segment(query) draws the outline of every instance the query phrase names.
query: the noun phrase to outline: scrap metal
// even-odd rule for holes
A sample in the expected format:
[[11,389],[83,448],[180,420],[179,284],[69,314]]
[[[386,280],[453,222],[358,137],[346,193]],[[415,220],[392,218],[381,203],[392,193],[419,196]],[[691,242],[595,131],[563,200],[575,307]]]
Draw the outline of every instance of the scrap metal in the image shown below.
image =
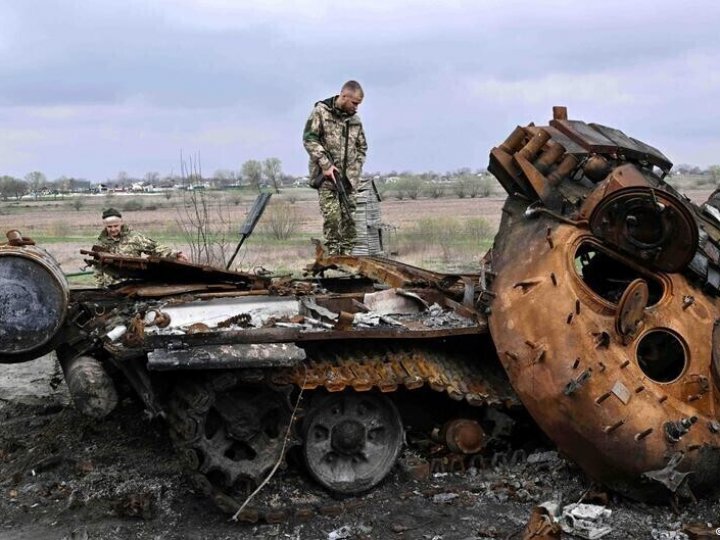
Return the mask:
[[90,256],[84,261],[89,265],[100,269],[111,276],[128,280],[136,279],[145,282],[190,284],[195,283],[207,283],[216,284],[227,283],[234,284],[241,289],[266,289],[270,283],[270,277],[220,269],[213,266],[196,264],[165,257],[136,257],[120,255],[104,252],[95,246],[93,250],[80,250],[82,254]]
[[[546,434],[593,478],[621,492],[642,498],[662,498],[656,479],[672,494],[683,479],[695,493],[717,493],[720,489],[720,435],[708,427],[717,421],[720,402],[719,349],[715,321],[720,320],[718,246],[720,224],[663,181],[672,164],[660,151],[613,128],[568,119],[565,108],[556,108],[548,126],[519,127],[491,153],[489,168],[509,193],[492,253],[492,292],[490,332],[502,363],[521,401]],[[684,456],[676,463],[669,456]]]

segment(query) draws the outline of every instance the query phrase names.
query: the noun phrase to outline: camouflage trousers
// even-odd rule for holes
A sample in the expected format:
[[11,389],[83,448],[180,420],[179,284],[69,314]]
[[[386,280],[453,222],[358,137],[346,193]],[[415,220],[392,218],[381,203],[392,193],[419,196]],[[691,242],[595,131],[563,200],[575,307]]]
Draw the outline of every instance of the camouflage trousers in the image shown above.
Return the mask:
[[347,216],[345,211],[342,211],[336,191],[321,188],[318,192],[321,212],[324,220],[323,229],[326,250],[329,255],[339,255],[350,254],[355,243],[356,231],[353,216],[355,209],[355,199],[354,194],[348,194],[348,198],[350,203],[350,216]]

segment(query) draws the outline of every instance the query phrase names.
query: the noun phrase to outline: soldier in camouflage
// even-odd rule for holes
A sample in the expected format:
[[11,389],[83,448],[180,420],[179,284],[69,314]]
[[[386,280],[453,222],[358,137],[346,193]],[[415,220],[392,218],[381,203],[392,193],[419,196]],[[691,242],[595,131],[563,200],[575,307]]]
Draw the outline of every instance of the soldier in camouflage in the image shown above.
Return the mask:
[[[351,191],[356,191],[360,185],[362,168],[366,158],[367,144],[361,121],[356,112],[363,99],[364,94],[360,84],[355,81],[348,81],[343,85],[340,94],[316,103],[306,123],[303,135],[303,144],[310,157],[309,168],[311,182],[322,175],[322,180],[319,186],[320,209],[324,219],[323,230],[326,248],[330,255],[348,254],[352,251],[356,235],[356,231],[352,216],[355,205],[355,195]],[[350,188],[348,196],[350,207],[347,212],[342,211],[335,183],[343,178],[347,180],[343,185]]]
[[[99,248],[104,252],[121,255],[138,257],[144,254],[161,257],[173,257],[186,262],[188,258],[180,251],[175,251],[154,241],[143,234],[133,231],[123,223],[122,216],[119,211],[112,207],[103,211],[102,215],[104,227],[97,240]],[[95,268],[95,282],[100,288],[121,281],[104,273],[101,268]]]

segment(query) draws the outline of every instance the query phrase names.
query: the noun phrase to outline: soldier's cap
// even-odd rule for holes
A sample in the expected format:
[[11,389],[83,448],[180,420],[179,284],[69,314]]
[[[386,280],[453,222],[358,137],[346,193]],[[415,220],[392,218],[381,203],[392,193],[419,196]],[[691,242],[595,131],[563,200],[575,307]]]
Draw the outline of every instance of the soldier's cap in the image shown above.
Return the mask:
[[102,213],[102,219],[105,221],[109,219],[115,221],[113,220],[118,219],[123,218],[121,214],[117,209],[113,208],[106,208]]

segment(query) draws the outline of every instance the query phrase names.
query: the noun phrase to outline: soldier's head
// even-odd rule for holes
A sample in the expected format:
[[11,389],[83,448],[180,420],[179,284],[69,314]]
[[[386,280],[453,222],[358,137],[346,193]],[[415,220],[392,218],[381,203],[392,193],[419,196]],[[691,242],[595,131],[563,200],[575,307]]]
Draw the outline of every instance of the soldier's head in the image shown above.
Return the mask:
[[123,224],[122,215],[116,208],[107,208],[102,213],[103,225],[109,236],[114,238],[120,235]]
[[341,91],[336,101],[335,106],[347,113],[352,114],[356,113],[359,106],[362,102],[364,97],[364,93],[360,84],[355,80],[348,81],[342,86]]

